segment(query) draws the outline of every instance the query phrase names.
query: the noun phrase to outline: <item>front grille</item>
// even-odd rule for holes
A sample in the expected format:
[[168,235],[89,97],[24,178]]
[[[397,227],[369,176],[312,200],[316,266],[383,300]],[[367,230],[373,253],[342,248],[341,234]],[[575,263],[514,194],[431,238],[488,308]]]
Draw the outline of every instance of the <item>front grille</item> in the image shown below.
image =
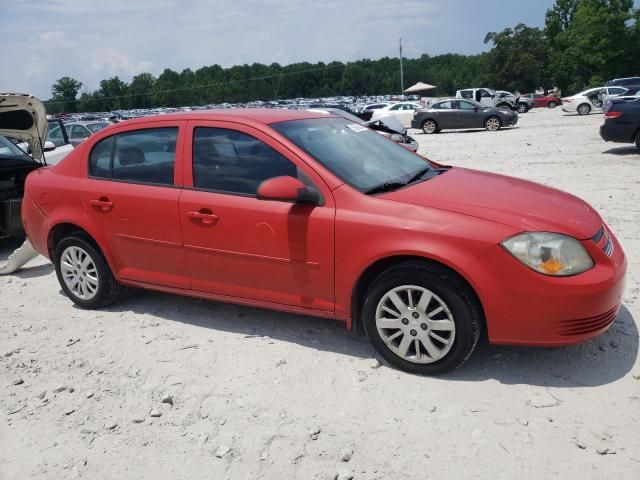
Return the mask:
[[[610,234],[604,224],[592,238],[591,240],[598,245],[603,242],[602,250],[607,256],[611,257],[614,251],[614,245]],[[604,237],[604,242],[602,241]]]
[[559,335],[566,336],[582,335],[590,333],[609,327],[615,321],[618,311],[618,307],[616,307],[603,314],[597,316],[579,319],[569,320],[559,322],[557,332]]

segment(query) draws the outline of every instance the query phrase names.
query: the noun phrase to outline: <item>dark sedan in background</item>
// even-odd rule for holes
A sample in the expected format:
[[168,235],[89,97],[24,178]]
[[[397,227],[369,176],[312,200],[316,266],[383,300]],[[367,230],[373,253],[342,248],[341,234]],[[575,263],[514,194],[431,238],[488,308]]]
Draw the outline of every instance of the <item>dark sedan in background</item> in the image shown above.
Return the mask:
[[640,98],[628,99],[630,98],[622,98],[618,99],[614,98],[605,112],[605,122],[600,128],[600,135],[606,141],[621,143],[635,143],[638,150],[640,153]]
[[444,129],[463,129],[484,128],[489,131],[496,131],[504,127],[517,125],[518,119],[518,113],[507,109],[492,107],[487,107],[473,100],[452,98],[438,101],[425,108],[416,111],[411,124],[412,128],[421,129],[427,134],[437,133]]

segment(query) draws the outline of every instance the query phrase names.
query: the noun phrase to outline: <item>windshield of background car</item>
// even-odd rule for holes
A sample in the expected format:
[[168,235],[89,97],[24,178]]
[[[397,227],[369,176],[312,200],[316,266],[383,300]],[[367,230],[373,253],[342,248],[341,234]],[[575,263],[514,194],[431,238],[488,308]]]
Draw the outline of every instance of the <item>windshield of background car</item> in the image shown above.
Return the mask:
[[367,128],[340,118],[322,118],[288,121],[272,124],[271,127],[314,158],[318,162],[346,183],[363,192],[383,184],[393,182],[405,182],[425,168],[434,169],[427,161],[394,142]]
[[19,157],[30,158],[30,157],[6,137],[0,135],[0,160],[7,158],[14,158]]
[[100,130],[110,125],[110,123],[101,122],[97,123],[87,124],[86,127],[93,133],[95,133]]

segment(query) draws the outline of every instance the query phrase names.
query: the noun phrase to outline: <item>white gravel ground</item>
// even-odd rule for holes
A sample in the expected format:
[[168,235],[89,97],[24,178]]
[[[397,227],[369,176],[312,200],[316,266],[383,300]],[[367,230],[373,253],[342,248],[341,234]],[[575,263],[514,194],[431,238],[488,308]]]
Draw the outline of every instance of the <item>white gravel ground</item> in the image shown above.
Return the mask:
[[[623,310],[614,326],[598,339],[579,346],[559,349],[512,348],[480,345],[468,363],[454,373],[440,378],[423,378],[378,365],[366,338],[345,335],[342,323],[140,291],[105,311],[81,311],[62,295],[51,266],[41,258],[16,275],[0,278],[0,479],[42,478],[137,479],[327,479],[340,478],[371,479],[481,478],[640,479],[640,368],[637,361],[640,281],[640,157],[631,146],[604,144],[597,134],[602,115],[566,116],[559,111],[538,110],[522,115],[518,128],[497,132],[448,132],[431,136],[415,133],[423,153],[440,162],[509,174],[558,187],[582,197],[598,209],[619,238],[630,260]],[[6,258],[17,242],[0,242],[0,259]]]

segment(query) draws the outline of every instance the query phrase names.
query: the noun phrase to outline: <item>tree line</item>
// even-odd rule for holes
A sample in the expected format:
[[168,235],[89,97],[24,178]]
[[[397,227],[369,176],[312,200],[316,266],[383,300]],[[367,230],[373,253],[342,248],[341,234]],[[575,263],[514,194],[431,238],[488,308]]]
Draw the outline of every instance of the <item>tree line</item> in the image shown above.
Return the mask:
[[[535,28],[522,24],[486,35],[485,43],[491,45],[491,50],[479,55],[450,54],[404,59],[405,87],[420,81],[438,85],[435,95],[450,95],[459,89],[474,86],[486,86],[522,92],[530,92],[537,88],[558,87],[565,95],[588,87],[601,85],[609,78],[640,75],[640,10],[633,8],[633,0],[556,0],[554,6],[547,11],[544,28]],[[63,112],[108,111],[124,109],[185,106],[227,102],[231,103],[304,97],[311,98],[344,95],[400,94],[399,58],[384,57],[377,60],[366,59],[350,62],[312,63],[304,62],[287,65],[254,63],[224,68],[218,65],[206,66],[196,70],[187,69],[177,72],[167,68],[157,77],[149,73],[136,74],[129,84],[117,76],[101,81],[97,90],[79,95],[83,83],[67,76],[60,79],[52,86],[52,98],[47,103],[49,113]]]

